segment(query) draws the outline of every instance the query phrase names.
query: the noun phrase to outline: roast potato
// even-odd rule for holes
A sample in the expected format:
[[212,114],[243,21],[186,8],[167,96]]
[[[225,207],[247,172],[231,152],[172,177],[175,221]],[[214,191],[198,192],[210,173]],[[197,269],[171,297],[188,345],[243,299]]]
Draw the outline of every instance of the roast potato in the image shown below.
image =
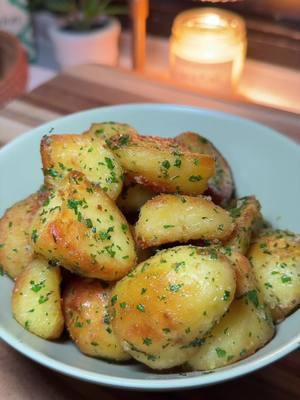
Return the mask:
[[93,280],[85,278],[74,278],[66,287],[63,294],[63,310],[67,329],[71,337],[81,351],[86,354],[93,357],[99,357],[117,361],[127,360],[131,357],[124,352],[117,340],[112,330],[108,309],[111,291],[111,287],[98,280]]
[[257,288],[256,280],[253,272],[251,266],[251,264],[247,257],[246,257],[240,253],[231,251],[227,248],[222,248],[222,247],[218,249],[224,254],[231,260],[233,268],[235,272],[236,276],[236,287],[235,298],[240,298],[246,293],[252,290]]
[[300,302],[300,235],[296,235],[287,231],[277,230],[265,230],[254,241],[250,248],[248,255],[253,267],[253,271],[255,275],[259,289],[262,293],[264,300],[270,308],[273,319],[277,322],[283,319],[294,309],[299,306]]
[[113,329],[123,348],[137,360],[155,369],[163,369],[173,367],[183,363],[195,353],[202,342],[204,336],[222,316],[228,308],[234,297],[236,285],[235,280],[235,275],[230,262],[225,256],[212,249],[203,249],[193,246],[181,246],[161,251],[139,265],[129,274],[116,284],[112,292],[111,303],[111,312]]
[[16,279],[12,297],[12,310],[14,318],[26,329],[32,333],[45,339],[55,339],[60,337],[64,327],[64,320],[61,306],[60,289],[61,276],[59,267],[51,267],[45,259],[41,258],[36,258],[29,263],[27,267]]
[[85,132],[82,134],[84,135],[99,139],[104,140],[104,141],[117,134],[122,135],[136,135],[139,133],[133,127],[128,124],[124,123],[120,123],[112,121],[96,123],[91,124],[90,128]]
[[114,203],[102,189],[86,180],[82,174],[72,172],[58,189],[52,191],[51,195],[41,211],[33,221],[32,234],[34,249],[37,253],[42,255],[53,263],[58,263],[73,272],[83,276],[111,281],[119,279],[128,273],[135,264],[136,258],[133,239],[126,220]]
[[260,210],[261,207],[259,201],[253,196],[249,196],[237,200],[236,206],[229,210],[230,214],[234,219],[235,223],[235,228],[232,233],[232,234],[228,240],[225,244],[226,247],[231,249],[232,251],[236,251],[241,253],[246,254],[250,245],[252,236],[259,230],[262,225],[263,219]]
[[249,356],[262,347],[272,338],[275,332],[271,317],[260,300],[257,290],[251,290],[242,297],[233,301],[228,311],[218,324],[212,330],[208,336],[204,339],[202,344],[197,351],[188,361],[188,367],[193,370],[212,370],[230,364]]
[[228,205],[233,195],[235,188],[232,172],[230,167],[226,160],[223,156],[209,140],[195,132],[184,132],[177,136],[176,140],[188,147],[190,151],[202,154],[208,154],[215,157],[215,173],[209,180],[207,194],[211,195],[214,202],[224,207]]
[[45,183],[50,186],[57,186],[57,182],[64,178],[70,171],[78,171],[83,173],[90,182],[97,184],[114,200],[117,198],[121,191],[123,182],[123,171],[116,157],[107,147],[103,141],[85,135],[66,134],[58,135],[44,136],[41,142],[41,153],[43,165],[43,170],[45,178]]
[[177,241],[182,242],[199,239],[210,240],[226,240],[233,231],[234,227],[233,221],[228,212],[215,204],[207,198],[167,194],[159,195],[148,201],[141,209],[139,217],[135,229],[136,239],[140,247],[145,248],[149,247]]
[[183,146],[178,143],[173,139],[164,139],[157,137],[151,137],[125,134],[113,136],[106,142],[110,148],[119,158],[120,164],[126,172],[128,178],[138,183],[149,187],[156,192],[179,193],[194,195],[200,194],[207,189],[207,181],[214,173],[214,158],[210,155],[204,155],[190,152]]
[[33,260],[34,256],[30,238],[31,232],[31,226],[32,220],[42,205],[47,195],[45,192],[38,192],[31,195],[25,199],[17,203],[7,210],[0,220],[0,266],[10,277],[15,278],[26,268],[29,263]]

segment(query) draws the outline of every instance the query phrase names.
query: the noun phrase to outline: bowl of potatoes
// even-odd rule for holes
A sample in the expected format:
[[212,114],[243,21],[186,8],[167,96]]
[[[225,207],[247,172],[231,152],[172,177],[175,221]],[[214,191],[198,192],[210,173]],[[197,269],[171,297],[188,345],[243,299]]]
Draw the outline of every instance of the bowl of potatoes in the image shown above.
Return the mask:
[[189,388],[221,382],[253,371],[279,359],[299,347],[300,301],[300,258],[299,211],[300,185],[293,177],[300,167],[299,146],[271,129],[251,121],[223,113],[173,105],[141,104],[116,106],[89,110],[52,121],[21,136],[0,150],[0,274],[0,298],[1,304],[0,337],[18,351],[49,368],[86,381],[117,387],[153,390]]

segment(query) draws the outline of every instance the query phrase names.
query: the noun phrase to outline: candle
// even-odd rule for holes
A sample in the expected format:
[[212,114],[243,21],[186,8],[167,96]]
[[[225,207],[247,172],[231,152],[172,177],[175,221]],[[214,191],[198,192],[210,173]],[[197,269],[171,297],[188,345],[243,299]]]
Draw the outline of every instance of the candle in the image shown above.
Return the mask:
[[245,58],[246,48],[246,32],[244,20],[239,16],[234,13],[225,10],[213,8],[201,8],[185,11],[176,17],[172,28],[172,34],[170,42],[170,61],[171,73],[174,78],[195,86],[213,91],[226,91],[231,92],[237,85],[242,72]]

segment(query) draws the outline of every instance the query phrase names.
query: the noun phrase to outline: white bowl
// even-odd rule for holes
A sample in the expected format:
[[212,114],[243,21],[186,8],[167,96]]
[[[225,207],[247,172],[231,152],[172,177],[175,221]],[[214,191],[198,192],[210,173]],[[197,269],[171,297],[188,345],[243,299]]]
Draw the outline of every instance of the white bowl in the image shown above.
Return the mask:
[[[170,105],[148,104],[140,105],[124,105],[90,110],[64,117],[46,124],[31,131],[9,144],[0,151],[0,215],[12,204],[37,190],[42,181],[41,164],[39,152],[39,143],[42,136],[49,133],[79,133],[87,129],[92,122],[113,120],[131,124],[144,134],[159,135],[163,137],[173,136],[183,131],[190,130],[199,132],[211,140],[222,152],[229,162],[233,170],[239,196],[255,194],[261,202],[264,215],[275,227],[286,228],[298,232],[299,214],[300,182],[297,174],[300,170],[300,154],[298,145],[267,127],[235,116],[212,111]],[[3,276],[0,280],[0,302],[1,306],[0,337],[17,350],[34,360],[50,368],[65,374],[91,382],[117,387],[142,389],[147,390],[189,388],[212,384],[240,376],[272,363],[297,348],[300,342],[300,310],[296,311],[277,327],[277,334],[271,342],[249,358],[211,373],[158,373],[145,368],[140,364],[131,363],[120,365],[87,357],[80,353],[71,342],[49,342],[34,336],[22,328],[11,316],[10,297],[13,284],[9,278]]]

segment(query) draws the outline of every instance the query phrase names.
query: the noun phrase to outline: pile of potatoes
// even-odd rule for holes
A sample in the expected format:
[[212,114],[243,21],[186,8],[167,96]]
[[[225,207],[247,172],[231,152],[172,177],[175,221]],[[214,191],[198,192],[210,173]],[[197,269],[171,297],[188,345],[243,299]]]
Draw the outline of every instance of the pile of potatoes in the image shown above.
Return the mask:
[[185,132],[172,139],[142,136],[132,126],[111,122],[93,124],[83,135],[66,134],[45,136],[40,143],[45,185],[40,190],[11,207],[0,220],[0,266],[15,282],[12,298],[12,311],[15,319],[29,332],[49,340],[59,339],[65,328],[80,351],[87,355],[120,362],[133,358],[153,369],[162,370],[180,366],[186,370],[212,370],[248,357],[271,340],[275,333],[275,325],[298,307],[300,302],[300,236],[287,231],[273,230],[264,223],[258,200],[253,195],[236,200],[233,177],[230,167],[220,152],[205,138],[194,132]]

